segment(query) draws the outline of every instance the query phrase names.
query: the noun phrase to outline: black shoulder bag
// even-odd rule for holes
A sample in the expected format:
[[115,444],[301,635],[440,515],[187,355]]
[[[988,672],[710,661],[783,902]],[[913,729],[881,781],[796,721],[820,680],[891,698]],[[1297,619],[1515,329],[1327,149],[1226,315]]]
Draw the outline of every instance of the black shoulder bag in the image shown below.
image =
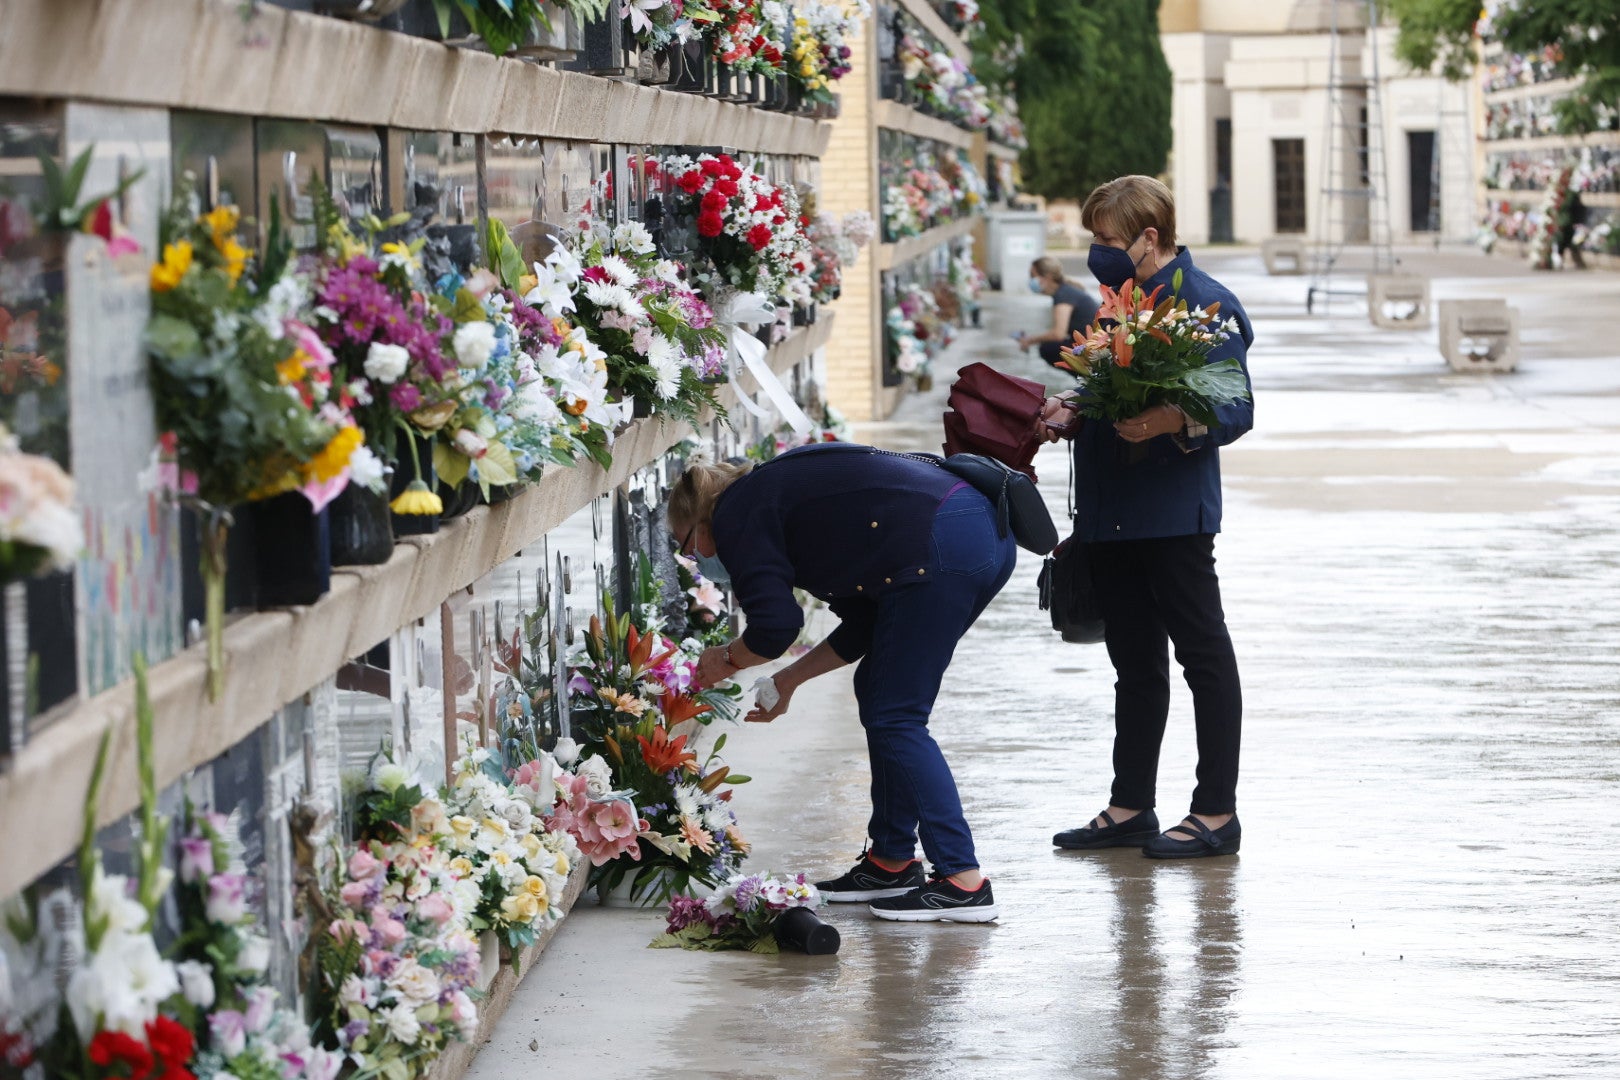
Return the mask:
[[902,455],[935,464],[963,480],[988,498],[998,512],[998,534],[1005,537],[1010,530],[1017,545],[1034,553],[1045,555],[1054,549],[1058,542],[1057,530],[1034,482],[1026,475],[991,457],[970,453],[957,453],[946,457],[922,452]]
[[1038,579],[1039,607],[1049,612],[1053,629],[1068,643],[1088,644],[1102,642],[1105,635],[1105,626],[1097,603],[1091,565],[1086,545],[1079,542],[1073,534],[1075,511],[1073,503],[1073,459],[1070,455],[1069,509],[1071,537],[1055,547],[1045,560]]

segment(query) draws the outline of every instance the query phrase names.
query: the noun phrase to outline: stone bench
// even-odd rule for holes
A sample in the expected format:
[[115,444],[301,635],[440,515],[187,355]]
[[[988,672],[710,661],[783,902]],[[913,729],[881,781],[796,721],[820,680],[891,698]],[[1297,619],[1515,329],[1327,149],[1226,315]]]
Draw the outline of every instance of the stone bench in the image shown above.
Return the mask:
[[1263,240],[1261,246],[1262,259],[1268,274],[1275,276],[1282,275],[1300,275],[1306,272],[1306,248],[1303,236],[1275,236]]
[[1429,279],[1414,275],[1369,275],[1367,279],[1368,313],[1373,326],[1386,329],[1426,329],[1432,324]]
[[1440,349],[1450,368],[1458,372],[1481,373],[1509,372],[1515,369],[1519,358],[1519,312],[1500,298],[1440,301],[1438,310]]

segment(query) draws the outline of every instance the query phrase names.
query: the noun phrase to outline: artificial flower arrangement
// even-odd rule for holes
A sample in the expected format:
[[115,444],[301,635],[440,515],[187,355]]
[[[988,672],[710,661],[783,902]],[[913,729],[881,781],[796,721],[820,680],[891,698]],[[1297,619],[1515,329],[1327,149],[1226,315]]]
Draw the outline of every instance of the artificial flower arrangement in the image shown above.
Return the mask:
[[514,954],[536,942],[541,931],[561,918],[560,900],[565,892],[571,867],[582,851],[568,831],[549,819],[557,798],[556,770],[548,754],[539,755],[508,775],[502,756],[469,740],[454,767],[454,780],[446,794],[445,805],[449,826],[446,843],[453,854],[451,869],[477,885],[479,896],[468,923],[474,931],[493,930]]
[[[682,646],[657,633],[648,614],[655,605],[637,602],[635,614],[616,615],[605,599],[605,616],[593,616],[584,644],[571,654],[570,710],[584,752],[600,755],[611,768],[611,790],[630,792],[642,818],[636,823],[638,847],[596,868],[592,881],[607,892],[628,879],[630,899],[656,903],[701,886],[715,887],[732,876],[749,849],[730,806],[731,786],[748,781],[719,762],[724,734],[701,759],[695,744],[700,731],[717,716],[735,717],[740,688],[693,690],[698,641]],[[639,576],[644,600],[657,590],[644,566]]]
[[892,364],[896,370],[924,385],[930,377],[931,362],[951,341],[953,334],[951,326],[941,315],[937,301],[932,291],[914,283],[907,283],[900,286],[896,297],[884,319],[892,350]]
[[[40,350],[39,311],[30,311],[18,314],[0,305],[0,395],[10,396],[29,389],[56,387],[60,381],[63,369]],[[4,245],[0,243],[0,252],[4,252]]]
[[711,25],[718,18],[707,5],[696,0],[618,0],[619,14],[628,24],[639,46],[644,49],[657,50],[684,43],[697,37],[704,31],[699,28]]
[[291,264],[291,250],[273,205],[265,250],[257,259],[238,241],[239,211],[226,205],[199,216],[184,185],[163,221],[161,261],[151,268],[152,315],[144,335],[159,429],[166,437],[160,448],[159,482],[180,499],[196,506],[201,520],[210,697],[217,699],[223,676],[222,633],[226,537],[233,505],[300,490],[317,512],[352,482],[380,488],[385,473],[351,410],[354,404],[346,387],[334,381],[335,358],[315,329],[297,318],[306,286]]
[[556,274],[578,279],[572,300],[576,316],[605,357],[610,385],[622,396],[644,402],[653,410],[694,422],[707,410],[724,415],[713,388],[725,377],[725,335],[706,300],[682,279],[682,266],[657,255],[651,235],[639,222],[627,222],[610,229],[604,222],[593,222],[569,235],[568,252],[555,258]]
[[361,838],[343,866],[343,881],[329,901],[330,920],[315,930],[317,975],[311,993],[316,1042],[339,1050],[365,1074],[404,1078],[421,1074],[453,1039],[472,1039],[479,1020],[474,999],[481,953],[470,923],[483,898],[471,861],[453,853],[454,828],[445,804],[422,780],[408,755],[398,761],[379,753],[358,796],[356,814]]
[[1096,322],[1061,352],[1067,366],[1080,378],[1083,390],[1081,412],[1085,416],[1113,421],[1134,417],[1153,405],[1168,404],[1178,407],[1198,424],[1217,424],[1216,407],[1250,398],[1242,365],[1235,357],[1209,363],[1208,356],[1239,329],[1235,318],[1218,319],[1220,303],[1192,309],[1179,296],[1183,277],[1179,269],[1172,278],[1169,296],[1161,300],[1162,284],[1149,295],[1129,280],[1117,291],[1102,285],[1102,304]]
[[891,165],[886,163],[880,168],[883,202],[885,239],[892,241],[916,235],[955,216],[958,194],[944,173],[944,166],[935,162],[931,156],[907,157]]
[[833,0],[811,0],[793,7],[789,61],[786,65],[787,73],[801,83],[806,99],[816,104],[830,104],[836,101],[832,85],[851,72],[852,42],[858,35],[862,21],[870,15],[870,4],[865,0],[849,5]]
[[823,904],[823,897],[803,873],[787,878],[778,878],[763,872],[749,875],[735,874],[715,888],[707,898],[678,895],[669,899],[665,931],[653,940],[650,947],[713,951],[744,950],[762,954],[777,954],[780,950],[777,927],[787,913],[801,908],[812,913]]
[[959,218],[981,211],[988,196],[988,186],[983,176],[971,160],[966,150],[956,148],[939,155],[938,171],[951,188],[952,217]]
[[774,0],[766,0],[764,5],[775,9],[768,15],[762,8],[761,0],[708,0],[707,6],[716,18],[704,28],[710,51],[715,60],[730,66],[739,73],[760,73],[774,78],[783,72],[786,47],[782,37],[782,26],[786,21],[785,7]]
[[919,108],[971,130],[979,130],[989,125],[991,110],[988,88],[979,83],[968,66],[918,26],[907,21],[903,26],[897,46],[897,57],[903,79]]
[[28,577],[45,570],[70,570],[83,546],[83,531],[78,513],[74,510],[74,485],[71,477],[49,458],[20,452],[16,439],[0,423],[0,584]]
[[240,844],[227,839],[227,820],[221,815],[200,812],[187,804],[187,828],[180,840],[178,901],[181,933],[173,948],[184,1005],[180,1014],[187,1018],[198,1049],[191,1069],[198,1080],[333,1080],[345,1063],[341,1054],[310,1042],[310,1029],[300,1013],[280,1002],[278,991],[266,982],[271,943],[257,927],[248,898],[249,876],[243,871]]
[[107,873],[96,845],[96,824],[108,759],[110,730],[100,741],[84,808],[84,830],[77,861],[81,907],[58,947],[51,949],[46,937],[63,929],[42,925],[34,910],[12,912],[6,930],[37,970],[47,953],[73,964],[61,1002],[49,1002],[6,1032],[7,1053],[0,1065],[24,1076],[43,1076],[55,1080],[109,1080],[126,1077],[191,1080],[195,1043],[190,1029],[175,1016],[184,1004],[180,974],[175,964],[161,954],[153,935],[155,915],[174,876],[163,864],[170,823],[158,813],[153,751],[153,718],[148,695],[144,660],[135,657],[137,768],[141,798],[140,827],[134,853],[135,877]]
[[812,263],[810,286],[810,300],[816,303],[828,303],[840,297],[843,269],[854,264],[861,249],[873,238],[874,224],[871,215],[864,211],[855,211],[840,218],[824,213],[806,215],[803,224],[811,247]]
[[808,241],[799,222],[799,197],[792,187],[778,187],[751,170],[745,169],[729,155],[701,155],[696,160],[679,156],[664,166],[680,193],[678,210],[696,221],[700,250],[712,266],[712,272],[698,275],[712,303],[716,303],[716,291],[728,288],[769,298],[786,294],[795,282],[806,282],[812,265]]

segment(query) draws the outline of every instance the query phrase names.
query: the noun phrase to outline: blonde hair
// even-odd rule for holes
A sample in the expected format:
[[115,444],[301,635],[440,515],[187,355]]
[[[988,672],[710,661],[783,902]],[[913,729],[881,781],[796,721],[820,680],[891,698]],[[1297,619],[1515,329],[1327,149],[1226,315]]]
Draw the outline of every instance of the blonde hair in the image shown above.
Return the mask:
[[1031,268],[1037,276],[1047,277],[1053,279],[1060,285],[1064,283],[1066,279],[1060,261],[1051,256],[1043,256],[1038,258],[1031,264]]
[[1104,230],[1116,234],[1116,238],[1133,240],[1148,228],[1156,228],[1158,235],[1157,247],[1162,251],[1174,251],[1176,244],[1176,213],[1173,194],[1167,186],[1156,178],[1143,175],[1129,175],[1099,185],[1087,198],[1081,209],[1083,227],[1094,233]]
[[738,464],[697,461],[690,465],[677,480],[671,490],[666,511],[667,520],[689,526],[710,525],[716,500],[730,485],[753,469],[753,464]]

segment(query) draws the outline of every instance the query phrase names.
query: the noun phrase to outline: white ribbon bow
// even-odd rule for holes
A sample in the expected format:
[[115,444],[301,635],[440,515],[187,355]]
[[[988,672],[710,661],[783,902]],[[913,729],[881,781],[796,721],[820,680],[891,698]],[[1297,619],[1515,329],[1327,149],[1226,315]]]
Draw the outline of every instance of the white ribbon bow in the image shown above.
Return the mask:
[[810,433],[814,426],[765,361],[766,346],[747,331],[775,321],[775,307],[767,297],[758,293],[743,294],[729,291],[716,304],[716,319],[725,326],[728,342],[728,375],[745,410],[760,419],[769,419],[771,413],[738,385],[738,361],[753,376],[761,391],[784,420],[801,436]]

